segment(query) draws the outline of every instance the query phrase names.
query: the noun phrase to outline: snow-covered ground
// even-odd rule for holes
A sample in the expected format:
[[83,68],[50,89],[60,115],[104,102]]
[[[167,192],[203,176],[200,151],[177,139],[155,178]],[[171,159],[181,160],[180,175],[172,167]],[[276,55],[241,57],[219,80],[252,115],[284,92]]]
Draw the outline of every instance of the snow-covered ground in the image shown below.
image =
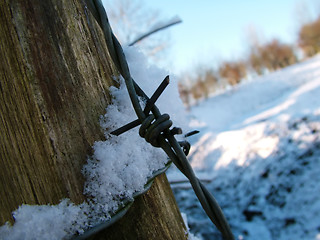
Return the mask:
[[[200,134],[190,137],[192,145],[189,159],[199,178],[204,180],[205,184],[219,202],[226,216],[237,239],[320,239],[320,55],[306,61],[249,82],[244,83],[222,94],[213,97],[190,109],[191,127],[200,130]],[[220,239],[220,235],[210,222],[202,209],[189,185],[181,182],[184,178],[177,170],[171,169],[168,174],[170,180],[181,211],[187,214],[191,232],[205,239]]]

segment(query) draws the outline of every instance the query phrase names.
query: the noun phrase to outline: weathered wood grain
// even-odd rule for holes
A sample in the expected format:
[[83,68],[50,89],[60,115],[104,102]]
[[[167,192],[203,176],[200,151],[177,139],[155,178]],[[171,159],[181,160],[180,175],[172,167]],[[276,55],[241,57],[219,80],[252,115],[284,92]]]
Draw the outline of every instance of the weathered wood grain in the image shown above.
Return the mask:
[[[105,138],[99,124],[99,116],[105,113],[105,108],[110,102],[108,87],[115,83],[112,78],[116,72],[109,56],[101,31],[81,0],[3,0],[0,5],[0,148],[0,225],[13,220],[11,214],[20,204],[57,204],[62,198],[69,198],[75,203],[84,202],[83,189],[84,180],[80,170],[91,152],[91,147],[94,142]],[[126,227],[118,223],[111,228],[118,229],[117,225],[124,229],[109,239],[127,239],[126,236],[137,236],[141,239],[149,239],[153,236],[157,239],[185,239],[183,224],[168,183],[162,177],[157,179],[151,190],[144,196],[137,199],[129,215],[122,218],[132,227]],[[134,232],[136,226],[147,225]],[[167,238],[167,236],[175,236],[178,238]]]

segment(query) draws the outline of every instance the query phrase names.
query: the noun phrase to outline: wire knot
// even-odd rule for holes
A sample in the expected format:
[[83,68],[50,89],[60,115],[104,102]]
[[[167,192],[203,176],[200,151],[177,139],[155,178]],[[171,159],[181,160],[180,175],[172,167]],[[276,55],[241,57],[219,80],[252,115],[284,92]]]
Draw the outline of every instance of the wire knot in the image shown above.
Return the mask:
[[155,116],[152,114],[145,118],[145,119],[142,123],[139,130],[139,135],[143,138],[153,146],[156,147],[161,147],[159,141],[159,136],[162,135],[165,130],[170,128],[172,126],[172,122],[168,114],[162,114],[159,118],[155,119]]

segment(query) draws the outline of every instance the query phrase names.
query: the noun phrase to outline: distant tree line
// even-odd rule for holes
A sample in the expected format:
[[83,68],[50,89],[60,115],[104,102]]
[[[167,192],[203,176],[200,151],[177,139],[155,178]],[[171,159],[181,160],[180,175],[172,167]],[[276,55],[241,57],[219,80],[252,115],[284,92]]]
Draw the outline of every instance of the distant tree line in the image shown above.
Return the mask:
[[277,39],[273,39],[262,44],[257,43],[252,45],[246,58],[245,59],[230,61],[225,61],[220,64],[217,69],[207,69],[200,71],[191,78],[188,75],[189,81],[185,81],[186,76],[181,77],[181,81],[179,81],[179,89],[181,98],[187,107],[201,99],[206,98],[212,93],[214,93],[229,86],[233,86],[240,83],[241,81],[249,76],[261,75],[270,72],[286,67],[299,61],[298,54],[298,50],[302,50],[303,58],[311,57],[320,52],[320,16],[312,22],[302,25],[298,33],[298,39],[295,45],[286,44]]

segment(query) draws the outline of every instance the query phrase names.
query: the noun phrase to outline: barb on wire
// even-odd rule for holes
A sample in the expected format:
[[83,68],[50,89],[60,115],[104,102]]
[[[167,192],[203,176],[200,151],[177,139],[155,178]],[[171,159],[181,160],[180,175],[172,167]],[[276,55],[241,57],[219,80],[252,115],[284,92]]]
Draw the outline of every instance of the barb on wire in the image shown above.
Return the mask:
[[[146,116],[150,111],[155,103],[158,99],[169,83],[169,76],[167,76],[162,82],[149,100],[147,102],[144,111],[143,111]],[[141,124],[140,120],[138,119],[127,124],[122,127],[115,130],[110,133],[113,135],[114,135],[118,136],[123,133]]]
[[188,137],[196,134],[200,132],[198,130],[194,130],[190,132],[186,134],[185,133],[185,137]]
[[[130,126],[115,132],[120,134],[128,130],[137,124],[141,124],[139,133],[143,137],[155,147],[161,147],[166,153],[171,160],[177,167],[189,180],[194,191],[207,215],[220,231],[224,239],[235,239],[223,213],[215,199],[195,175],[186,157],[187,152],[184,148],[188,148],[188,144],[184,143],[178,143],[173,134],[179,132],[170,128],[172,124],[168,114],[161,114],[158,108],[156,107],[155,102],[165,87],[160,89],[150,99],[132,78],[129,69],[122,47],[113,33],[108,20],[107,15],[103,6],[101,0],[85,0],[87,5],[103,31],[108,50],[114,63],[125,81],[130,98],[138,119],[128,125]],[[147,106],[143,111],[139,101],[138,96],[147,100]]]
[[131,46],[132,46],[140,41],[141,41],[145,38],[161,30],[163,30],[174,25],[181,23],[183,21],[180,18],[176,17],[172,19],[172,20],[165,24],[159,24],[155,27],[151,29],[147,32],[144,34],[139,36],[133,41],[128,45]]

